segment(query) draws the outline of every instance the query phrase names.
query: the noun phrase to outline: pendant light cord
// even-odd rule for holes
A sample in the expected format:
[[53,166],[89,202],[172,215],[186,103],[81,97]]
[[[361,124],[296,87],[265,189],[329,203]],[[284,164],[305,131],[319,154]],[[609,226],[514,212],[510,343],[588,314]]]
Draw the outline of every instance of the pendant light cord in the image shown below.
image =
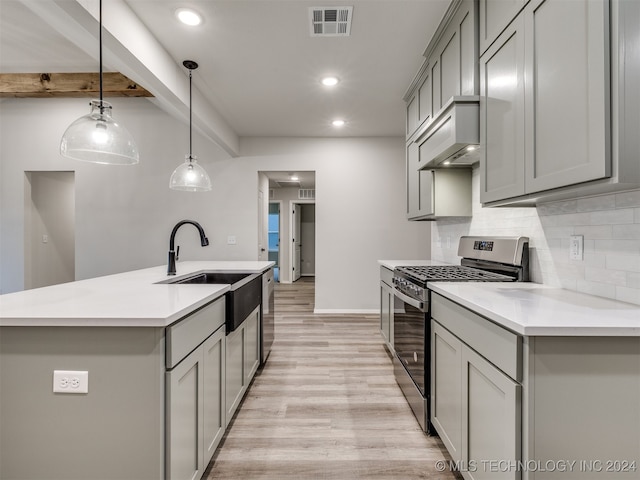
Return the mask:
[[192,69],[189,69],[190,87],[190,102],[189,106],[190,116],[189,121],[190,119],[189,128],[189,159],[191,163],[192,157]]
[[102,43],[103,39],[102,16],[102,0],[99,0],[99,24],[100,28],[99,33],[99,90],[100,110],[101,115],[104,113],[103,98],[103,48]]

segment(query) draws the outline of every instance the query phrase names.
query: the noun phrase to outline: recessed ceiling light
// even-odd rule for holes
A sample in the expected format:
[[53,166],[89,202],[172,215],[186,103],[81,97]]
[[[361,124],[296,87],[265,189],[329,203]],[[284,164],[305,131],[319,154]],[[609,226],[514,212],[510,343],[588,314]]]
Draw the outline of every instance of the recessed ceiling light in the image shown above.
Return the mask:
[[340,127],[344,126],[346,122],[345,121],[340,119],[335,119],[337,120],[332,121],[332,125],[336,127]]
[[176,17],[183,23],[190,26],[196,26],[202,24],[202,17],[196,12],[190,9],[183,8],[176,10]]
[[338,78],[334,77],[326,77],[322,79],[322,84],[326,86],[334,86],[338,84],[339,82]]

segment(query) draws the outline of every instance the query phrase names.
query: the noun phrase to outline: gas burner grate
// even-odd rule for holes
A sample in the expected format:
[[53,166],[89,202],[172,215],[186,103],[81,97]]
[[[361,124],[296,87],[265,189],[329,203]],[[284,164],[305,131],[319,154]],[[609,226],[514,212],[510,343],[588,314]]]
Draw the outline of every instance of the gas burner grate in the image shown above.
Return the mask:
[[430,281],[513,281],[512,277],[485,270],[456,265],[444,265],[442,266],[427,266],[405,267],[398,267],[398,270],[404,273],[406,277],[424,283]]

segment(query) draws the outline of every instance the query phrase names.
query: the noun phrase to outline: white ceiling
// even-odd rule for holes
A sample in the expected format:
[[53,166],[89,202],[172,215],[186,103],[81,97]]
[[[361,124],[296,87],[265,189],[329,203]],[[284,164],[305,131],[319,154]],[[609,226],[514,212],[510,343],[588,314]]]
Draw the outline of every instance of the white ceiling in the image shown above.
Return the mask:
[[[105,18],[110,8],[128,7],[175,64],[185,76],[184,87],[188,90],[188,71],[181,65],[184,59],[196,60],[200,67],[193,72],[194,87],[236,136],[403,136],[405,120],[403,95],[423,61],[422,55],[451,0],[355,0],[351,1],[267,0],[104,0],[103,10]],[[0,72],[62,72],[97,71],[98,48],[81,36],[74,42],[63,24],[67,16],[57,17],[37,12],[47,11],[41,2],[53,0],[0,0]],[[311,37],[308,8],[314,6],[353,6],[353,22],[350,37]],[[180,7],[190,7],[202,14],[204,21],[200,27],[187,27],[178,22],[173,12]],[[321,77],[331,74],[341,79],[339,85],[330,89],[320,84]],[[83,5],[97,4],[96,0],[56,0],[56,4],[77,3]],[[339,130],[329,122],[338,116],[348,123]],[[109,55],[105,54],[105,70],[110,70]],[[124,72],[138,82],[135,71]],[[141,33],[137,36],[141,44],[148,39]]]

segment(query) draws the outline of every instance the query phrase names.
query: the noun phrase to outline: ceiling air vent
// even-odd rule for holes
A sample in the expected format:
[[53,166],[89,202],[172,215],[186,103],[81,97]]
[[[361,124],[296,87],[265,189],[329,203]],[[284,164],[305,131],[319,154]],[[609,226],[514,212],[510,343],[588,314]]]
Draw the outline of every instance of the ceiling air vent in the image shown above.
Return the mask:
[[310,26],[310,36],[350,36],[353,6],[341,6],[339,7],[310,7],[309,11],[311,23]]
[[298,198],[301,199],[308,199],[312,200],[315,199],[315,189],[299,189],[298,194]]

